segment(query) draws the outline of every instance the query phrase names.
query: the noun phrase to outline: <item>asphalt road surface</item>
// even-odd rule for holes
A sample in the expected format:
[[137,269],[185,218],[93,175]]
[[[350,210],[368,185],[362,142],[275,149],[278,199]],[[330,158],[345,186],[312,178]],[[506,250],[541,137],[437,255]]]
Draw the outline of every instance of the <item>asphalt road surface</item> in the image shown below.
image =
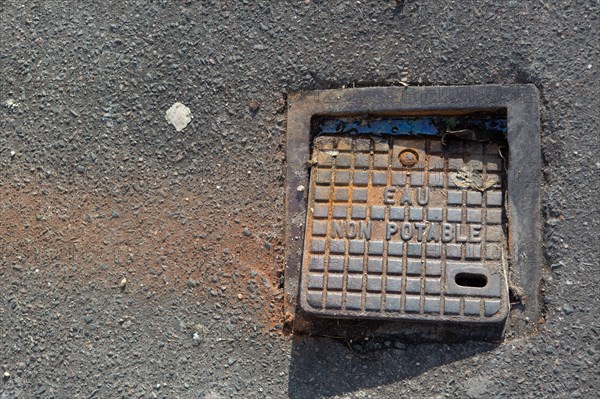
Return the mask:
[[[595,0],[561,1],[408,1],[237,1],[15,1],[0,1],[0,375],[0,398],[502,398],[597,398],[599,390],[599,184],[600,160],[599,117],[600,3]],[[294,336],[284,331],[281,279],[284,257],[286,94],[303,90],[384,85],[438,85],[534,83],[540,91],[544,173],[542,210],[544,216],[543,315],[529,337],[507,338],[503,343],[413,344],[392,341],[354,346],[334,338]],[[165,112],[177,101],[189,107],[193,120],[180,132],[165,120]]]

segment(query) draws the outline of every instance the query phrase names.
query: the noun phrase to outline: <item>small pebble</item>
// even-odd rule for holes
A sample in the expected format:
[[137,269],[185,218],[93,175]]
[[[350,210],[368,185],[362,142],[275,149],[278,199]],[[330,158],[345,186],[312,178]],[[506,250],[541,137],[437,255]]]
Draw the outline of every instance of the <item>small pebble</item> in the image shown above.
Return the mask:
[[406,344],[405,344],[401,342],[397,341],[395,342],[394,343],[394,347],[397,349],[405,350],[407,348]]
[[260,102],[258,100],[254,99],[251,99],[248,105],[251,111],[253,112],[257,112],[260,106]]
[[177,102],[166,111],[165,118],[168,122],[174,126],[177,132],[182,131],[190,123],[192,119],[192,115],[190,109],[183,104],[178,102]]
[[196,280],[192,279],[188,279],[187,284],[189,288],[195,288],[198,284]]

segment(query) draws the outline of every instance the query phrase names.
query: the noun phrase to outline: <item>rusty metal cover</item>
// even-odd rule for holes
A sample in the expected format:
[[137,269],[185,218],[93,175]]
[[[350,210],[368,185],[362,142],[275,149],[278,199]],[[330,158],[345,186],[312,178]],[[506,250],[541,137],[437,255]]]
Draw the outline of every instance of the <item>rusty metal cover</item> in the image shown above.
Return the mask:
[[[484,85],[480,86],[396,87],[328,90],[297,93],[288,97],[287,133],[285,310],[295,332],[353,337],[362,334],[393,334],[414,342],[435,341],[500,340],[508,326],[512,336],[524,336],[540,316],[540,279],[542,266],[540,200],[541,161],[539,129],[539,93],[533,85]],[[464,126],[462,122],[479,118],[479,124]],[[500,118],[503,122],[496,125],[485,116]],[[504,323],[510,310],[511,326]],[[379,322],[365,323],[365,318]]]
[[508,296],[505,270],[507,241],[504,227],[503,202],[503,162],[497,144],[455,140],[445,143],[439,138],[390,138],[355,136],[322,136],[314,139],[301,287],[301,306],[306,312],[321,316],[413,320],[497,322],[505,320],[508,310]]

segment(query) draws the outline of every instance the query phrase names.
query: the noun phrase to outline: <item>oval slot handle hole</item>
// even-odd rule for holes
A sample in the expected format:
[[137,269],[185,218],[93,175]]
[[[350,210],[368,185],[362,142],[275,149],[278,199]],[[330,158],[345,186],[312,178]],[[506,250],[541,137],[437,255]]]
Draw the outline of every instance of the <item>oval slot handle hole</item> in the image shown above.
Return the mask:
[[484,288],[487,284],[487,278],[484,274],[466,273],[458,273],[455,277],[455,281],[457,285],[465,287]]

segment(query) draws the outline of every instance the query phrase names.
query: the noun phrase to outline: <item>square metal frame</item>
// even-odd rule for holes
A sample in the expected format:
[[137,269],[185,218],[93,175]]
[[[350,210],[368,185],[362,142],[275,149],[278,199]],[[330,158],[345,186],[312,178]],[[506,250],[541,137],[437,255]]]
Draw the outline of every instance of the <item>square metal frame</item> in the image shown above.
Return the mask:
[[[286,214],[286,250],[284,307],[288,318],[295,317],[294,329],[299,332],[316,333],[311,325],[328,323],[303,315],[298,304],[304,234],[308,197],[306,189],[309,185],[311,140],[311,121],[314,116],[397,115],[415,116],[424,115],[464,115],[472,112],[505,110],[508,123],[507,139],[509,155],[506,192],[506,213],[508,221],[509,268],[508,279],[512,300],[519,302],[519,306],[512,308],[509,321],[512,333],[521,335],[536,325],[540,316],[540,281],[543,262],[540,204],[541,160],[539,105],[539,93],[535,85],[476,85],[469,86],[385,87],[314,91],[293,94],[288,97],[287,129]],[[395,327],[385,331],[392,332],[399,330]],[[424,335],[440,337],[439,333]]]

